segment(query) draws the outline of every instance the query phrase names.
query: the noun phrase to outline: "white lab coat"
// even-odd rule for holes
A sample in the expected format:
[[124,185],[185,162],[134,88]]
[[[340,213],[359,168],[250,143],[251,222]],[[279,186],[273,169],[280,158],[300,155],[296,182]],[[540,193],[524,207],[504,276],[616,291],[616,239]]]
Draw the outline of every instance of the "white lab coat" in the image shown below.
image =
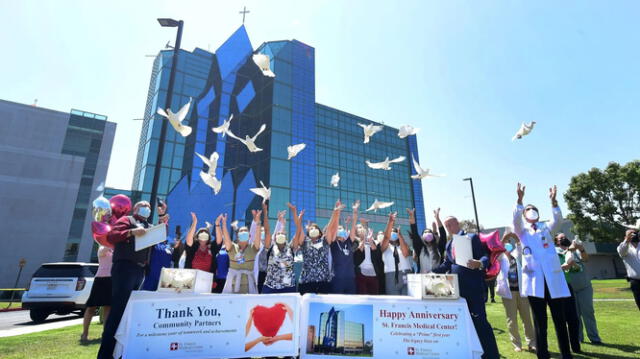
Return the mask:
[[[500,264],[500,271],[496,279],[496,290],[497,294],[504,298],[513,299],[512,296],[511,291],[508,280],[508,273],[510,268],[510,264],[507,255],[503,253],[499,258]],[[521,261],[519,257],[519,248],[517,247],[511,254],[516,260],[517,271],[518,277],[518,288],[522,287],[521,265]]]
[[[513,226],[515,234],[520,238],[522,249],[522,284],[520,288],[521,296],[544,298],[545,293],[544,284],[546,280],[551,298],[569,297],[570,293],[554,244],[552,233],[563,218],[559,207],[552,208],[553,219],[547,223],[538,222],[535,232],[529,223],[524,220],[523,216],[524,206],[517,204],[513,216]],[[546,242],[548,247],[543,247]]]

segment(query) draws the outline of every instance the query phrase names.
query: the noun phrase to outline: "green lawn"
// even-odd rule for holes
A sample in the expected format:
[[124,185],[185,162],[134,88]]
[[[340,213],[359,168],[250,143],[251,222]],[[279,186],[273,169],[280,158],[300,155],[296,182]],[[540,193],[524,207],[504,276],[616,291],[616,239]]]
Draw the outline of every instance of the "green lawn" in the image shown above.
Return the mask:
[[[84,346],[79,343],[80,325],[38,333],[6,338],[0,338],[0,357],[8,359],[63,358],[95,358],[99,345],[102,328],[101,324],[93,323],[90,330],[90,342]],[[575,355],[576,359],[587,358],[616,359],[631,358],[640,358],[640,345],[637,340],[639,311],[634,302],[630,301],[596,301],[595,306],[600,334],[605,344],[604,346],[595,346],[588,344],[583,344],[582,348],[586,355]],[[514,352],[508,336],[505,318],[504,309],[497,296],[498,303],[487,305],[488,318],[494,329],[502,357],[512,359],[535,359],[535,354],[526,352],[518,353]],[[632,295],[628,288],[627,282],[623,280],[599,280],[593,282],[596,293],[595,298],[632,299]],[[549,349],[558,357],[553,323],[549,315]]]
[[10,307],[9,305],[9,301],[0,301],[0,309],[5,309],[9,308],[10,309],[14,308],[18,308],[22,305],[20,301],[19,300],[11,303]]

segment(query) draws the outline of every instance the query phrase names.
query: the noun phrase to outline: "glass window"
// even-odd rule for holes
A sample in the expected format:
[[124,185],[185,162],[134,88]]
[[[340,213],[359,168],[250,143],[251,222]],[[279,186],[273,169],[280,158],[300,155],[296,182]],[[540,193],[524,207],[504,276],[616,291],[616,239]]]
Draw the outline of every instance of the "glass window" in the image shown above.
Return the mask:
[[271,163],[270,174],[270,184],[272,185],[286,187],[290,187],[290,162],[288,161],[276,159],[272,159]]

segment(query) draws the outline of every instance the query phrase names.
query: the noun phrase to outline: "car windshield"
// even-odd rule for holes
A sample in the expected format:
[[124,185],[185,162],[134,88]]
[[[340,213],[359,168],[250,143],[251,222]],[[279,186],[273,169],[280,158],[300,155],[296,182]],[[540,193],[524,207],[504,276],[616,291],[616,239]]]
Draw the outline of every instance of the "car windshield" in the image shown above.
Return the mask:
[[64,264],[49,264],[47,265],[43,265],[37,270],[33,276],[34,278],[41,277],[54,277],[58,278],[71,277],[94,277],[98,267],[97,265]]

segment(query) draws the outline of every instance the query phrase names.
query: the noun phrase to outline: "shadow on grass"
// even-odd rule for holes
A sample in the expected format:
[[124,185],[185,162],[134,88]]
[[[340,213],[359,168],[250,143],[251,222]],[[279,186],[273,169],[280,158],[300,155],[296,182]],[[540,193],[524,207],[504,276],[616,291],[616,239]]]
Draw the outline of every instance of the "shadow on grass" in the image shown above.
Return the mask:
[[79,344],[82,346],[88,346],[98,344],[102,343],[101,342],[101,338],[95,338],[93,339],[92,339],[84,341],[79,341]]

